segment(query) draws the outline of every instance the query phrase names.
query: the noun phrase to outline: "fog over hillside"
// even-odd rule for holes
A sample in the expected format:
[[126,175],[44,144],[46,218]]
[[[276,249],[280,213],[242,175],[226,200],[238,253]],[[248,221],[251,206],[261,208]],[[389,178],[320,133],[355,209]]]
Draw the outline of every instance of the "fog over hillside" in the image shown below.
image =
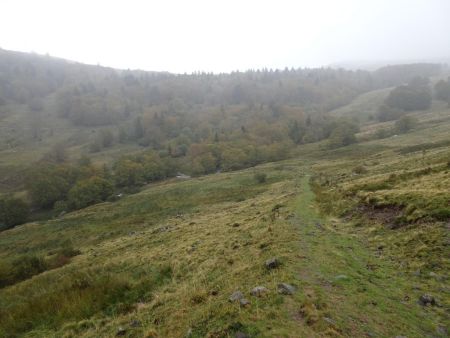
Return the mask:
[[203,0],[185,1],[175,0],[150,2],[135,0],[129,4],[121,1],[69,1],[61,2],[52,0],[36,1],[19,0],[3,2],[1,11],[5,14],[0,23],[0,48],[54,55],[85,63],[98,64],[125,69],[140,69],[181,73],[199,71],[225,72],[262,68],[318,67],[338,62],[351,62],[358,60],[374,63],[381,61],[399,60],[403,62],[428,61],[450,57],[450,46],[447,42],[450,25],[448,18],[450,3],[444,0],[359,1],[355,0],[333,1],[329,0],[307,1],[284,0],[280,1],[228,1],[220,3]]

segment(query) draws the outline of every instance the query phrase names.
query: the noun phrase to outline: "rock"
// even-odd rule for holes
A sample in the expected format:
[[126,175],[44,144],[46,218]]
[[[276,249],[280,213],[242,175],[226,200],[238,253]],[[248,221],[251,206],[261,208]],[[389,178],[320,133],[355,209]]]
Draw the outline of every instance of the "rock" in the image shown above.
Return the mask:
[[245,298],[241,298],[239,301],[241,307],[247,307],[245,306],[250,305],[250,301]]
[[245,297],[244,296],[242,292],[240,291],[236,291],[229,297],[229,301],[232,302],[240,301],[240,300]]
[[336,281],[347,281],[351,279],[346,275],[341,274],[343,275],[338,275],[333,279]]
[[436,331],[439,335],[446,336],[449,334],[449,333],[446,327],[441,325],[438,325],[437,329],[436,327]]
[[139,327],[141,326],[141,322],[138,320],[132,320],[130,324],[131,327]]
[[281,265],[279,260],[276,258],[271,258],[267,260],[266,259],[265,266],[268,269],[273,269],[277,268]]
[[431,305],[432,306],[436,305],[436,302],[434,297],[428,294],[423,294],[425,295],[420,296],[419,300],[419,304],[423,306],[427,306]]
[[285,283],[282,283],[278,284],[278,293],[285,295],[291,295],[295,292],[296,288],[293,286],[289,284]]
[[262,296],[269,291],[266,287],[262,286],[258,286],[254,288],[250,291],[251,296],[260,297]]
[[117,331],[116,336],[122,336],[126,334],[126,329],[125,329],[121,327],[119,327]]
[[249,336],[243,332],[239,331],[237,333],[236,331],[235,338],[249,338]]
[[335,321],[328,317],[323,317],[324,321],[328,322],[327,323],[331,325],[335,325],[336,323]]

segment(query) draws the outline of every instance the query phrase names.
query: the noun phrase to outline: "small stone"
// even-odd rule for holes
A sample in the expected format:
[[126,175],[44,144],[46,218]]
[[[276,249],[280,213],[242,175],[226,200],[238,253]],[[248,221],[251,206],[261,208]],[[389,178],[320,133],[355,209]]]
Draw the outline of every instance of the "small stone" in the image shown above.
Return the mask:
[[420,296],[419,300],[419,304],[423,306],[427,306],[431,305],[432,306],[436,305],[436,302],[434,297],[428,294],[423,294],[425,295]]
[[266,287],[262,286],[258,286],[254,288],[250,292],[252,296],[259,297],[263,296],[263,295],[269,291]]
[[245,298],[243,298],[239,300],[240,306],[245,307],[248,305],[250,305],[250,301]]
[[351,279],[346,275],[341,274],[343,275],[338,275],[333,279],[336,281],[347,281]]
[[280,294],[287,295],[291,295],[295,292],[296,288],[293,286],[289,284],[285,283],[281,283],[279,284],[278,285],[278,291]]
[[240,291],[236,291],[229,297],[229,301],[232,302],[240,301],[240,300],[245,297],[244,296],[242,292]]
[[236,223],[238,222],[235,223],[231,226],[235,227],[239,227],[240,225],[240,223]]
[[438,325],[437,329],[436,327],[436,331],[439,335],[446,336],[449,334],[449,333],[446,327],[441,325]]
[[328,317],[324,317],[323,319],[329,324],[331,325],[335,325],[336,324],[335,321]]
[[116,336],[122,336],[126,334],[126,329],[125,329],[121,327],[119,327],[117,331]]
[[271,258],[267,260],[266,259],[265,265],[267,269],[274,269],[279,267],[280,265],[280,263],[278,259],[276,258]]
[[138,320],[132,320],[130,324],[131,327],[139,327],[141,326],[141,322]]

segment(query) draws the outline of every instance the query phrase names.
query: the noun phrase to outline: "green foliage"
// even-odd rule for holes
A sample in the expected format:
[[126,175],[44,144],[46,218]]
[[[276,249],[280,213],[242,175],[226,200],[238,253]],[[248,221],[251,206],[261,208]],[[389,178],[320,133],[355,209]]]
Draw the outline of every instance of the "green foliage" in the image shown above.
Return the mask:
[[68,156],[67,153],[66,148],[63,144],[59,143],[55,145],[54,145],[50,151],[44,155],[44,160],[48,162],[57,163],[63,163],[67,160]]
[[383,139],[392,136],[394,133],[394,129],[392,128],[380,128],[376,130],[375,135],[374,135],[376,139]]
[[429,108],[432,100],[430,90],[419,78],[416,81],[408,85],[404,86],[400,86],[391,91],[389,95],[385,100],[385,104],[390,107],[395,108],[406,111],[425,110]]
[[22,200],[17,198],[9,197],[4,198],[0,198],[0,231],[10,228],[23,223],[27,220],[29,212],[29,208],[27,204]]
[[259,183],[265,183],[267,179],[267,174],[262,172],[258,172],[254,174],[254,176],[255,180]]
[[79,181],[68,191],[68,204],[71,209],[79,209],[97,203],[104,201],[113,193],[113,188],[112,184],[108,181],[100,177],[94,176],[80,181]]
[[83,271],[63,276],[50,290],[48,286],[42,284],[41,288],[48,292],[36,292],[30,297],[26,297],[9,308],[7,317],[3,309],[0,309],[0,332],[6,332],[10,335],[18,335],[45,324],[48,328],[58,328],[69,318],[77,321],[90,318],[95,315],[105,315],[114,316],[128,313],[132,311],[136,302],[146,300],[154,288],[166,282],[172,275],[172,270],[164,266],[159,267],[152,267],[142,272],[140,281],[134,282],[133,275],[100,274],[100,271],[92,270]]
[[60,165],[43,164],[39,167],[32,170],[27,179],[27,189],[32,202],[35,206],[46,209],[53,207],[53,204],[57,201],[66,199],[67,194],[74,182],[76,181],[78,174],[72,167]]
[[450,77],[447,81],[441,80],[437,82],[434,88],[436,98],[447,102],[450,103]]
[[38,256],[24,256],[13,261],[12,266],[13,264],[14,270],[14,278],[17,280],[23,280],[40,273],[47,269],[47,265],[43,258]]
[[329,148],[333,149],[336,148],[346,146],[351,144],[356,143],[356,138],[355,134],[359,129],[357,125],[353,123],[345,121],[340,121],[333,130],[330,136],[328,144]]
[[119,187],[130,187],[142,185],[144,182],[144,168],[142,164],[133,161],[129,159],[121,159],[115,166],[114,171],[115,177],[114,175],[116,185]]
[[48,270],[48,265],[43,258],[44,257],[33,255],[23,255],[10,261],[0,261],[0,287],[11,285],[29,278],[44,271]]
[[404,116],[395,122],[395,131],[400,134],[405,133],[417,126],[418,120],[415,118],[411,116]]
[[389,106],[388,104],[384,103],[379,107],[377,116],[378,120],[382,122],[395,120],[399,118],[405,114],[404,110],[394,107]]

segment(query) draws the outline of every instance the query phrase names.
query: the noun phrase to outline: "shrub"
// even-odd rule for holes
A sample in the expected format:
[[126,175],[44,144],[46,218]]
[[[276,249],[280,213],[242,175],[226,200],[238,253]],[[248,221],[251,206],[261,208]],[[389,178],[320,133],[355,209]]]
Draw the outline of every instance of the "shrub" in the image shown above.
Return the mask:
[[431,216],[436,219],[442,221],[446,221],[450,220],[450,209],[448,208],[441,208],[434,210],[431,214]]
[[58,166],[49,164],[51,165],[44,165],[38,168],[33,169],[33,170],[27,178],[26,186],[33,205],[42,208],[47,209],[53,207],[55,201],[64,200],[73,183],[75,182],[78,173],[72,167],[61,165]]
[[417,86],[409,85],[407,86],[400,86],[391,91],[385,102],[388,106],[406,111],[425,110],[429,108],[431,104],[432,99],[429,88],[425,86]]
[[20,199],[14,198],[5,198],[0,200],[0,231],[10,228],[23,223],[27,220],[29,212],[28,206],[25,202]]
[[116,185],[120,187],[130,187],[142,185],[144,181],[144,167],[140,164],[128,159],[123,159],[116,163],[114,170]]
[[403,117],[396,121],[395,124],[395,129],[399,134],[408,132],[409,131],[414,128],[417,124],[417,119],[413,117],[409,116],[403,116]]
[[355,134],[359,129],[357,125],[353,123],[345,121],[340,121],[336,126],[331,133],[328,143],[328,148],[332,149],[349,145],[357,142]]
[[254,176],[255,180],[259,183],[263,183],[266,182],[267,178],[267,175],[264,173],[255,173]]
[[358,174],[364,174],[368,172],[366,168],[364,166],[360,165],[357,166],[352,169],[353,173]]
[[93,177],[79,181],[71,188],[68,194],[68,202],[69,206],[73,209],[78,209],[86,207],[90,205],[104,201],[113,193],[113,188],[112,184],[108,181],[99,177],[95,176]]
[[42,257],[33,255],[27,255],[14,260],[12,265],[13,267],[12,277],[14,282],[16,282],[27,279],[35,275],[45,271],[49,268],[48,267],[45,261]]

